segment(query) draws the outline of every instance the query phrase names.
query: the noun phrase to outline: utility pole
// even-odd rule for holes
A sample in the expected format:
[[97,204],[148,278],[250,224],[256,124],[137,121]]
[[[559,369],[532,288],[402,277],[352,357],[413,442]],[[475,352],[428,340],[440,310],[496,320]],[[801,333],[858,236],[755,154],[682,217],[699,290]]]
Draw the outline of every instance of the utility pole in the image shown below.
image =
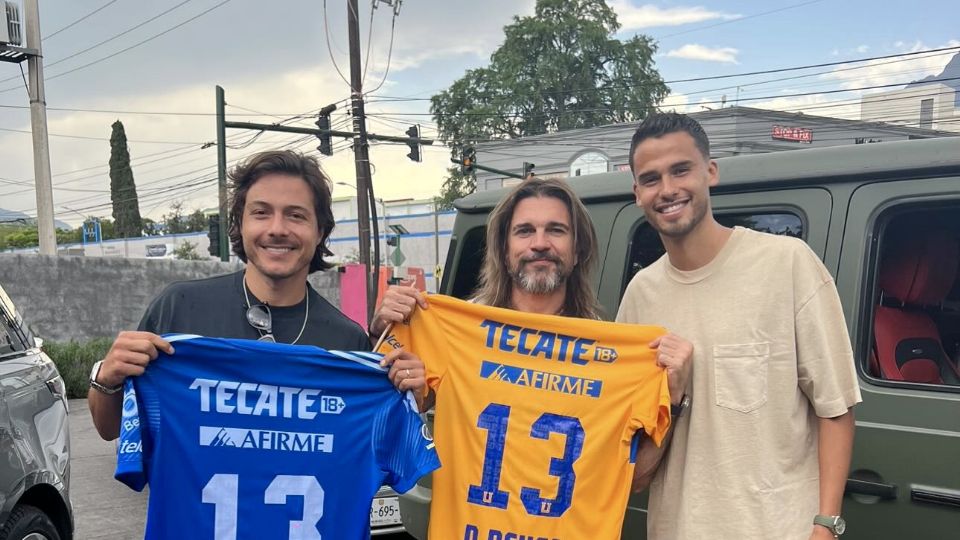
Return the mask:
[[350,57],[351,93],[353,124],[355,135],[353,142],[355,161],[357,193],[359,250],[360,261],[365,267],[368,274],[367,285],[367,321],[372,320],[379,278],[379,261],[370,261],[370,194],[371,178],[362,86],[361,55],[360,48],[358,0],[347,0],[349,53]]
[[30,114],[34,156],[34,172],[37,207],[37,222],[40,253],[46,255],[57,255],[57,250],[54,214],[53,195],[45,103],[44,84],[38,0],[25,0],[24,4],[25,10],[24,15],[26,46],[36,52],[28,56]]
[[222,262],[229,262],[229,245],[227,236],[228,226],[227,167],[226,144],[225,98],[223,88],[217,85],[216,92],[217,132],[218,183],[219,217],[218,239],[219,255]]

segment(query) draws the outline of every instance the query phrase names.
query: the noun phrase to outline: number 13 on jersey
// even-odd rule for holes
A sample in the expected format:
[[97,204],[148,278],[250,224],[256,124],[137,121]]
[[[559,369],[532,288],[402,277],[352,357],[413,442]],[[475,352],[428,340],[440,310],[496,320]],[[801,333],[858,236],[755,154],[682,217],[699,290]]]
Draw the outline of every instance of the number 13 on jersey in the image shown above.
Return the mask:
[[[532,438],[548,440],[553,433],[565,436],[564,452],[562,458],[552,457],[547,471],[550,476],[557,477],[557,497],[552,499],[542,497],[539,489],[521,487],[520,500],[527,513],[532,516],[559,517],[570,507],[576,480],[574,464],[581,454],[585,433],[578,418],[550,413],[544,413],[532,424],[529,434]],[[502,509],[507,509],[511,493],[500,490],[500,480],[504,456],[508,447],[506,438],[510,417],[511,407],[501,404],[491,403],[480,413],[477,425],[488,432],[480,484],[468,486],[468,503]]]

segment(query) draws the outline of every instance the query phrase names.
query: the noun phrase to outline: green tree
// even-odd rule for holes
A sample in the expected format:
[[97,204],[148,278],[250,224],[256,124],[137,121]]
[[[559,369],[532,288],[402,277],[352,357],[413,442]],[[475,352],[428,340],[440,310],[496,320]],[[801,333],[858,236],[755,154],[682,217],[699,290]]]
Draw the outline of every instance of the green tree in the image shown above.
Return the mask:
[[474,192],[476,188],[476,177],[474,173],[470,173],[464,174],[459,167],[450,167],[448,170],[448,176],[444,181],[441,187],[441,195],[434,198],[434,204],[437,210],[448,210],[453,209],[453,202],[457,199],[461,198]]
[[161,234],[160,229],[162,225],[149,218],[142,218],[143,234],[145,236],[157,236]]
[[174,249],[174,258],[178,260],[202,260],[202,258],[196,251],[196,244],[192,243],[188,241],[184,241]]
[[130,163],[130,159],[124,127],[118,119],[112,126],[111,143],[111,156],[109,162],[111,185],[111,195],[117,238],[141,237],[142,225],[135,183]]
[[199,232],[206,231],[208,225],[207,218],[201,210],[197,209],[187,218],[187,226],[188,232]]
[[[614,123],[634,122],[642,119],[665,98],[669,90],[654,66],[653,56],[657,48],[651,37],[640,35],[621,41],[614,36],[620,28],[615,12],[602,0],[537,0],[534,16],[516,17],[505,29],[505,42],[492,54],[490,66],[470,70],[446,90],[431,97],[431,111],[438,126],[440,137],[454,148],[454,159],[459,159],[459,149],[464,145],[492,139],[510,139]],[[454,199],[460,188],[472,190],[473,186],[452,174],[439,200]]]
[[162,216],[163,227],[165,234],[180,234],[188,232],[187,225],[183,215],[183,201],[177,201],[171,204],[170,211]]

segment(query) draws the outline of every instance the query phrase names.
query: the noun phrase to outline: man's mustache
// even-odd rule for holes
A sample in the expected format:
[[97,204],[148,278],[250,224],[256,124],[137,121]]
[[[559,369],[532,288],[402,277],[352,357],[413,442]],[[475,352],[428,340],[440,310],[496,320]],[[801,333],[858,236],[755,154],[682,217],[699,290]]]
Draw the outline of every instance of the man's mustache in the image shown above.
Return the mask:
[[560,258],[549,254],[541,254],[530,257],[524,257],[520,259],[521,264],[525,264],[542,261],[548,261],[560,266],[563,264]]

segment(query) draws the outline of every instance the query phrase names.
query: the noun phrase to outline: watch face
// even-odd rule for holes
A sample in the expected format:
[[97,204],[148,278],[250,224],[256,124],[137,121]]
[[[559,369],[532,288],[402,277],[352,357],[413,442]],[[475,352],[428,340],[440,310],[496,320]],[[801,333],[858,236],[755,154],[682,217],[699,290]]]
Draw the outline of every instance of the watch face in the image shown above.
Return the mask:
[[846,526],[845,522],[841,517],[837,517],[834,527],[835,534],[842,535],[845,531]]

